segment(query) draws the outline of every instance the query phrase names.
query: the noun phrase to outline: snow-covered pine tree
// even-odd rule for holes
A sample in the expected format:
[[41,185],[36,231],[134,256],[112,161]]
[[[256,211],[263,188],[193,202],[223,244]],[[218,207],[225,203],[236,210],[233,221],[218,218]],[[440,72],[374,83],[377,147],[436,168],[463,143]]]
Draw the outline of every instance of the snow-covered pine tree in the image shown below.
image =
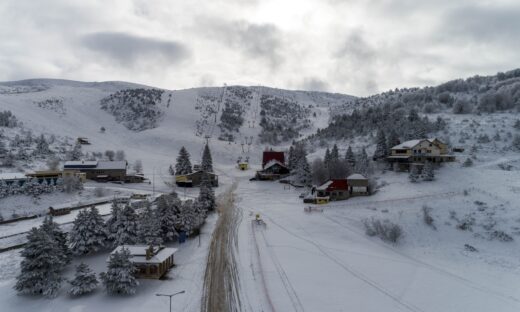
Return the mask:
[[413,183],[414,183],[418,182],[419,178],[419,172],[418,167],[414,165],[410,165],[409,177],[409,181]]
[[170,195],[163,195],[158,198],[157,203],[157,211],[158,217],[161,223],[161,235],[164,241],[170,241],[175,240],[178,236],[175,226],[177,222],[179,211],[179,207],[181,204],[180,200],[176,196]]
[[184,232],[188,235],[192,233],[194,229],[195,230],[198,218],[194,205],[193,200],[187,200],[183,202],[179,208],[179,212],[177,220],[176,229],[179,232]]
[[27,242],[21,252],[22,260],[20,267],[20,273],[16,278],[17,280],[14,289],[20,293],[34,295],[42,295],[48,297],[55,297],[61,285],[62,279],[60,275],[62,268],[62,260],[59,254],[61,252],[54,239],[44,231],[42,229],[32,228],[27,236]]
[[213,165],[211,153],[210,149],[208,144],[206,144],[203,152],[201,164],[201,169],[206,172],[213,172]]
[[68,159],[72,161],[76,160],[80,160],[82,157],[83,156],[81,144],[80,143],[76,143],[73,148],[68,154]]
[[131,256],[129,250],[123,247],[120,251],[117,251],[110,255],[107,273],[103,272],[99,275],[106,289],[107,293],[112,294],[117,294],[130,295],[134,294],[139,283],[134,275],[136,269],[130,260]]
[[69,264],[71,260],[72,254],[68,246],[67,237],[66,233],[61,230],[59,225],[53,221],[53,216],[46,216],[40,228],[47,233],[50,237],[54,239],[60,251],[59,255],[62,261],[62,266]]
[[139,234],[139,242],[148,245],[152,245],[156,246],[163,243],[161,232],[161,224],[157,211],[152,210],[150,206],[147,206],[144,212],[140,215]]
[[41,134],[36,140],[36,146],[34,152],[35,155],[46,155],[51,153],[51,151],[49,147],[49,145],[43,134]]
[[296,161],[294,153],[294,148],[292,144],[289,149],[288,156],[288,164],[287,164],[289,169],[292,170],[295,168]]
[[78,255],[92,253],[105,248],[107,241],[107,235],[104,222],[100,215],[98,210],[94,206],[88,210],[81,210],[74,221],[72,229],[69,236],[70,247],[73,254]]
[[201,206],[202,207],[207,211],[213,211],[215,208],[215,195],[213,190],[209,176],[207,174],[203,174],[201,181],[199,192],[198,200]]
[[177,159],[176,158],[175,173],[177,175],[182,175],[192,173],[192,167],[189,154],[183,145],[180,150]]
[[389,150],[393,147],[400,144],[400,140],[398,135],[396,131],[394,129],[390,129],[390,130],[387,137],[387,146],[388,150],[387,153],[389,153]]
[[356,173],[360,173],[364,175],[368,174],[370,170],[370,165],[367,153],[366,152],[365,148],[363,148],[359,153],[356,158],[355,165],[355,169]]
[[[297,158],[297,162],[295,168],[292,173],[293,173],[295,181],[299,184],[306,186],[312,185],[312,175],[310,166],[307,159],[307,153],[304,145],[299,143],[295,149],[295,153]],[[328,163],[332,162],[331,158]],[[329,156],[330,159],[330,153]]]
[[108,240],[113,243],[116,240],[117,236],[118,228],[120,227],[121,217],[120,218],[121,213],[121,209],[117,202],[114,200],[112,203],[111,211],[111,215],[109,219],[106,221],[105,225],[106,231],[107,229]]
[[72,286],[68,293],[74,296],[78,296],[89,293],[93,291],[97,288],[98,282],[96,275],[88,266],[88,265],[84,263],[80,263],[76,268],[75,276],[73,280],[69,282]]
[[385,160],[388,155],[388,151],[386,139],[384,132],[380,129],[377,134],[376,141],[376,148],[373,157],[374,160]]
[[134,209],[130,205],[126,205],[122,210],[120,216],[120,221],[117,225],[114,243],[116,247],[117,246],[127,244],[134,244],[138,242],[138,236],[139,224],[137,215]]
[[171,164],[168,169],[169,174],[173,176],[175,175],[175,170]]
[[433,165],[431,162],[427,161],[426,162],[423,168],[422,175],[422,180],[425,181],[433,181],[435,177]]

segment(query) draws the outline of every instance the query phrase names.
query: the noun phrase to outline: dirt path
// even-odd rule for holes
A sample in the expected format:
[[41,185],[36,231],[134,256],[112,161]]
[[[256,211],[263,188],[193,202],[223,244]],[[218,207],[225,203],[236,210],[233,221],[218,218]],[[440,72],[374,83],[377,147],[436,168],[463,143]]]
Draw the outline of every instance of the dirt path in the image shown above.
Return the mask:
[[217,203],[217,209],[220,215],[213,233],[207,260],[207,263],[204,280],[204,287],[201,306],[201,312],[224,311],[242,311],[239,291],[239,279],[235,255],[237,254],[238,243],[237,238],[237,229],[242,217],[242,211],[235,206],[234,201],[234,191],[237,187],[236,182],[228,190],[219,196]]

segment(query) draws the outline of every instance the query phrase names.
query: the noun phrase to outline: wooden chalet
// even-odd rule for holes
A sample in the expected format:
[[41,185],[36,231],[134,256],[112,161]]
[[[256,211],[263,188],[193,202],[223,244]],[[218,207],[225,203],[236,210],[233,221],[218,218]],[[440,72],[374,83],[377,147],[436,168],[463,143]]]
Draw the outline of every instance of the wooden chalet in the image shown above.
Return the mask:
[[207,172],[200,170],[189,174],[183,175],[176,175],[175,180],[176,185],[182,187],[194,187],[199,186],[202,180],[202,178],[204,174],[208,175],[209,178],[213,187],[218,187],[218,175],[215,174],[211,172]]
[[174,264],[174,255],[178,250],[175,248],[167,248],[163,246],[131,245],[120,245],[111,254],[121,251],[124,248],[128,250],[131,256],[130,260],[135,266],[137,270],[135,275],[139,278],[152,279],[159,279],[165,275]]
[[427,162],[438,163],[455,161],[455,156],[448,154],[448,146],[437,138],[433,138],[431,139],[417,139],[404,142],[391,148],[391,155],[387,157],[387,160],[392,163],[397,163],[400,167],[407,168],[411,164],[416,164],[421,165]]
[[264,168],[256,173],[256,180],[277,180],[284,177],[288,176],[291,170],[283,163],[275,159],[274,159],[265,164]]

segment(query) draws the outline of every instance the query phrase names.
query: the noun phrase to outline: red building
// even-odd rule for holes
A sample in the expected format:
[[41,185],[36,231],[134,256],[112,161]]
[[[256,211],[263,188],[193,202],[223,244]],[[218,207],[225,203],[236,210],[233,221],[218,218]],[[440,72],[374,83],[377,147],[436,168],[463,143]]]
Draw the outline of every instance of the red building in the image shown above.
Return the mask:
[[316,188],[317,193],[317,197],[328,197],[331,201],[337,200],[341,200],[349,198],[349,187],[347,179],[332,179],[322,184]]
[[284,152],[278,152],[270,150],[271,151],[264,151],[263,153],[262,168],[265,168],[265,165],[273,160],[275,160],[279,162],[284,165],[285,165],[285,157]]

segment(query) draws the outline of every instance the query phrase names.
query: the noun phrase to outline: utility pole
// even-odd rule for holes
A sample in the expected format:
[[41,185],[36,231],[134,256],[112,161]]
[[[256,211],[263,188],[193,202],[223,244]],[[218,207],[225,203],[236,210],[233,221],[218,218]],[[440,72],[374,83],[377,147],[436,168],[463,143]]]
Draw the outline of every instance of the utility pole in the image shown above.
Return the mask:
[[171,308],[172,297],[179,294],[185,293],[185,290],[182,290],[182,291],[172,294],[156,294],[156,296],[164,296],[169,297],[169,310],[170,312],[172,311]]

